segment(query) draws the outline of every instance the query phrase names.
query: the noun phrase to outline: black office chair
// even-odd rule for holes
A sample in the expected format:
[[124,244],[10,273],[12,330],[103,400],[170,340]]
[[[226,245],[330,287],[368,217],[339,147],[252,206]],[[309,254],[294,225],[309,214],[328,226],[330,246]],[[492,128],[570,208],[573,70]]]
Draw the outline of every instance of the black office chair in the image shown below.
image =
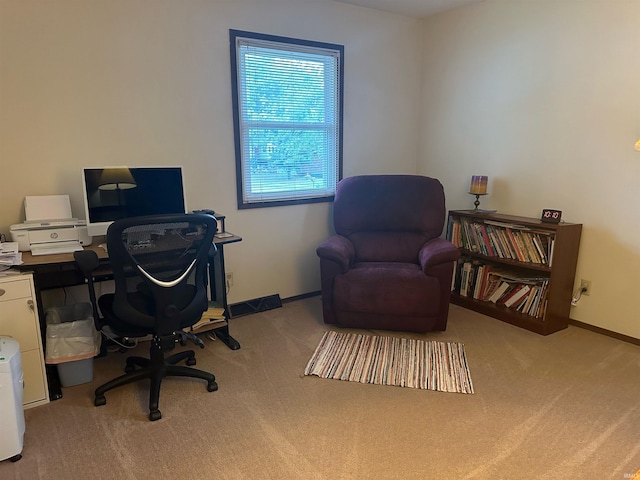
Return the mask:
[[[115,283],[115,293],[102,295],[96,303],[92,273],[99,263],[97,255],[89,250],[74,253],[77,264],[87,279],[97,328],[102,330],[106,324],[117,337],[130,338],[153,336],[150,345],[150,358],[130,357],[126,360],[125,374],[106,383],[95,390],[95,406],[106,405],[105,393],[114,388],[145,378],[150,378],[149,418],[152,422],[162,417],[158,407],[161,380],[166,376],[186,376],[206,380],[208,392],[216,391],[218,387],[213,374],[197,369],[175,365],[184,359],[189,367],[196,363],[194,350],[187,350],[165,358],[165,353],[171,351],[179,341],[184,346],[189,339],[204,349],[202,341],[196,336],[182,330],[197,322],[208,305],[206,273],[208,257],[215,248],[213,240],[216,229],[216,219],[210,215],[178,214],[132,218],[119,220],[110,225],[107,234],[107,249]],[[103,317],[98,316],[98,305]]]

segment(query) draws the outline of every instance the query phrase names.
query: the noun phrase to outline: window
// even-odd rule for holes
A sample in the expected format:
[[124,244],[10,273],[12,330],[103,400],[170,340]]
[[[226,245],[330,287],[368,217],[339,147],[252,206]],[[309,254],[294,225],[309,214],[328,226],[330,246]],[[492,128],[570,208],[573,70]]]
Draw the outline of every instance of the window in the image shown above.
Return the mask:
[[238,200],[238,208],[249,208],[291,204],[331,201],[342,172],[342,134],[343,46],[239,31],[230,29],[232,85]]

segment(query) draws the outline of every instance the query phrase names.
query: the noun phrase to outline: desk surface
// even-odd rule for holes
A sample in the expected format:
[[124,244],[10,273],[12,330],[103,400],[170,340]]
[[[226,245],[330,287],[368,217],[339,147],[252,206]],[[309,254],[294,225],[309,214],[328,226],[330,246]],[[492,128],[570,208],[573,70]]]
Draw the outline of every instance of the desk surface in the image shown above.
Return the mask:
[[[47,255],[39,255],[35,256],[30,253],[32,252],[22,252],[22,257],[23,263],[16,268],[21,269],[25,269],[36,266],[75,263],[74,258],[72,253],[68,253]],[[215,236],[214,243],[217,245],[223,245],[241,241],[242,237],[226,232],[231,235],[220,238]],[[97,245],[92,245],[83,248],[95,251],[100,259],[108,260],[108,254],[105,249]]]

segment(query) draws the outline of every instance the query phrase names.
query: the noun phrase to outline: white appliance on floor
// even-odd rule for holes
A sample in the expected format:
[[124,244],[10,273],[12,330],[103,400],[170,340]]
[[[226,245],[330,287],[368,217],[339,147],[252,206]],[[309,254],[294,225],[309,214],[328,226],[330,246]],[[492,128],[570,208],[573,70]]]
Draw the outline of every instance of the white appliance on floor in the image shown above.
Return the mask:
[[2,405],[0,412],[0,450],[0,460],[10,459],[13,463],[21,458],[25,428],[25,422],[23,406],[23,375],[19,343],[11,337],[0,336],[0,405]]

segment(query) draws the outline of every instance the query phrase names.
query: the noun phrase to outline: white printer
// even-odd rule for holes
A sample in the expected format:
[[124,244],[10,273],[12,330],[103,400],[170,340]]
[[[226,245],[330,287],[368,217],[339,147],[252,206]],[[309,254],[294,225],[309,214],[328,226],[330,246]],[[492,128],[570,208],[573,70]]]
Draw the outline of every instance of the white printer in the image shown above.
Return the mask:
[[92,239],[87,232],[86,221],[72,217],[69,195],[51,195],[47,196],[25,196],[25,222],[10,226],[12,241],[17,242],[19,251],[31,251],[32,255],[67,253],[82,250],[83,246],[91,245]]

